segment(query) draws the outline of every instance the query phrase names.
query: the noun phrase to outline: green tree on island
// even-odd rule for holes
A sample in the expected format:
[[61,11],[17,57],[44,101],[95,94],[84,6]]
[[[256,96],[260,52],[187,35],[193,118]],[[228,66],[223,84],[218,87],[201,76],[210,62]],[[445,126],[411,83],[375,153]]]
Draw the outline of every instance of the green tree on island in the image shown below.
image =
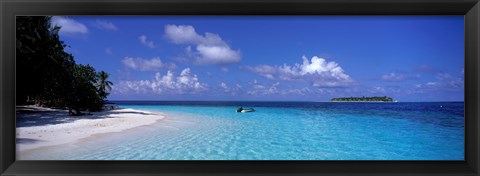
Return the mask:
[[92,66],[86,65],[76,64],[73,55],[64,51],[67,46],[59,38],[58,33],[62,27],[51,25],[51,17],[45,16],[18,16],[16,20],[16,88],[17,86],[16,101],[17,105],[34,104],[46,107],[69,109],[72,115],[82,115],[81,111],[97,111],[102,110],[104,102],[109,93],[105,89],[111,90],[112,82],[108,81],[108,73],[101,71],[98,74]]
[[358,101],[365,102],[391,102],[394,100],[390,97],[385,96],[381,97],[376,96],[372,97],[368,97],[362,96],[364,97],[349,97],[333,98],[329,101],[339,101],[356,102],[360,102]]

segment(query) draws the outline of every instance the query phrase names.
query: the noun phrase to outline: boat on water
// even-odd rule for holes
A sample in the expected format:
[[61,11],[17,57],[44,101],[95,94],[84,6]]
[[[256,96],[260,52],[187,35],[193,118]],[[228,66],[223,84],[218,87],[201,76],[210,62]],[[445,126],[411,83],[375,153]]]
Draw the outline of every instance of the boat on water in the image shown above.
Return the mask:
[[249,112],[255,112],[255,109],[251,108],[246,108],[241,107],[237,108],[236,112],[240,112],[244,113]]

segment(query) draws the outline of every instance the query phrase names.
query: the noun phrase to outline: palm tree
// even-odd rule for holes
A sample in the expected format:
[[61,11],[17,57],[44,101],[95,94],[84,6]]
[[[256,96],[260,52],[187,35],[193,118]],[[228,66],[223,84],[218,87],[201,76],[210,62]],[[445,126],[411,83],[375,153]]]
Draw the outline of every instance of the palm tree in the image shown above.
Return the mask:
[[103,99],[104,99],[110,94],[107,91],[107,88],[109,92],[112,89],[111,87],[113,84],[112,82],[107,80],[108,79],[110,75],[107,73],[103,71],[101,71],[97,74],[98,80],[97,85],[99,92],[99,96]]

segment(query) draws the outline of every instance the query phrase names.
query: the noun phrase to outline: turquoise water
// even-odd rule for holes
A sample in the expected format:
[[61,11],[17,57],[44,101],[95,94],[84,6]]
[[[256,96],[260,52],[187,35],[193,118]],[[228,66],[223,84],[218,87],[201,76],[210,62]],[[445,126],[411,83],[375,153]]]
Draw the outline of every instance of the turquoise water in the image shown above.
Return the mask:
[[[464,160],[464,130],[463,103],[320,103],[222,103],[200,102],[181,103],[171,102],[118,102],[119,107],[164,112],[173,117],[165,122],[160,122],[148,128],[120,137],[121,140],[111,139],[102,143],[97,142],[93,148],[88,141],[78,145],[75,152],[58,150],[55,154],[43,159],[146,160]],[[238,105],[256,108],[256,113],[239,113],[235,112]]]

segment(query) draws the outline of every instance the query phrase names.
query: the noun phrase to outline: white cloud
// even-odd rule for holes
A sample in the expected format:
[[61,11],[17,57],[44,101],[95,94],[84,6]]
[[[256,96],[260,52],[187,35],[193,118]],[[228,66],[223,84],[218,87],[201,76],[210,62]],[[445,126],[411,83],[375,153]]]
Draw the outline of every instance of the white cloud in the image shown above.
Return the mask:
[[114,31],[118,30],[117,26],[116,26],[111,22],[99,20],[98,20],[95,22],[95,26],[100,29]]
[[62,34],[70,35],[81,34],[87,34],[88,32],[88,28],[83,24],[72,19],[67,17],[57,16],[53,16],[51,19],[51,24],[53,28],[53,26],[57,26],[61,27],[60,32]]
[[218,85],[219,89],[215,91],[217,92],[215,93],[219,93],[221,92],[218,92],[223,90],[223,92],[228,94],[232,96],[242,95],[245,94],[245,91],[243,91],[242,86],[239,84],[237,84],[230,86],[223,82],[222,82]]
[[[320,89],[311,90],[311,89],[307,87],[299,88],[281,88],[280,85],[281,83],[278,81],[274,83],[270,84],[263,84],[257,81],[258,80],[252,80],[254,81],[249,83],[251,87],[250,88],[246,93],[247,95],[262,96],[268,95],[289,96],[287,95],[294,96],[302,96],[315,94],[313,95],[317,96],[320,94],[325,94],[324,90]],[[240,85],[237,84],[238,90],[242,90]]]
[[223,81],[220,85],[222,88],[227,89],[228,89],[228,87]]
[[361,89],[366,89],[364,90],[360,90],[362,91],[358,93],[362,93],[361,92],[367,93],[367,92],[371,94],[368,94],[374,96],[391,95],[395,95],[402,92],[403,91],[407,91],[406,89],[398,86],[384,86],[386,87],[380,86],[375,86],[371,87],[365,87]]
[[229,92],[230,90],[226,83],[222,82],[221,83],[219,86],[224,89],[225,92]]
[[278,67],[271,66],[267,65],[257,65],[259,66],[252,67],[248,67],[249,70],[261,75],[262,76],[266,77],[265,78],[273,80],[276,79],[273,75],[274,74],[278,74],[279,70]]
[[397,74],[392,72],[392,73],[386,75],[382,75],[381,79],[385,81],[401,81],[406,79],[405,75],[401,74]]
[[174,68],[177,66],[175,64],[171,63],[163,63],[159,57],[155,57],[150,59],[144,59],[140,57],[135,58],[131,57],[125,57],[122,61],[122,62],[126,67],[142,71],[157,71],[165,68],[170,69]]
[[193,26],[181,25],[166,25],[165,28],[165,33],[168,38],[174,43],[179,44],[196,44],[201,43],[201,41],[203,37],[197,34]]
[[241,54],[239,50],[235,50],[231,49],[229,45],[225,42],[222,39],[218,34],[215,34],[206,32],[204,36],[200,35],[196,32],[194,27],[189,25],[165,25],[165,33],[166,37],[170,39],[173,43],[178,44],[191,44],[196,45],[194,53],[191,48],[192,47],[187,47],[187,55],[195,59],[196,64],[225,64],[236,63],[241,60]]
[[384,87],[382,87],[376,86],[372,88],[373,89],[369,91],[372,93],[385,93],[386,91]]
[[142,34],[139,38],[139,40],[141,43],[149,48],[154,48],[156,47],[154,43],[152,41],[148,41],[147,38],[147,36],[143,35]]
[[156,94],[194,94],[203,91],[208,90],[208,85],[200,82],[197,75],[191,73],[190,68],[185,68],[177,77],[173,72],[169,70],[166,75],[161,75],[159,72],[155,73],[154,79],[146,80],[124,81],[120,81],[119,84],[113,87],[113,92],[121,94],[140,93],[147,94],[151,93]]
[[[310,88],[304,87],[306,88],[297,89],[299,88],[295,89],[290,89],[283,91],[282,92],[283,95],[291,94],[298,95],[303,95],[301,96],[306,95],[312,93],[312,90],[308,89]],[[323,93],[321,88],[320,90],[319,88],[318,92],[321,93]]]
[[249,95],[269,95],[281,93],[280,92],[278,88],[278,87],[280,84],[280,82],[273,83],[271,86],[267,86],[260,83],[256,80],[255,80],[251,83],[250,83],[252,86],[252,88],[249,92],[248,90],[247,93]]
[[198,59],[195,61],[199,64],[223,64],[236,63],[240,61],[241,59],[239,51],[236,51],[224,46],[217,46],[201,45],[197,45],[196,49],[200,55],[201,56],[196,58]]
[[260,65],[253,67],[248,67],[249,70],[262,76],[268,79],[274,80],[297,81],[310,81],[314,86],[319,87],[339,87],[348,85],[354,82],[353,81],[336,62],[329,62],[322,58],[315,56],[309,60],[303,55],[303,64],[296,64],[292,66],[285,64],[282,66],[278,66]]
[[403,81],[405,80],[416,79],[420,78],[420,75],[410,75],[400,74],[392,72],[391,73],[384,75],[381,76],[381,79],[385,81],[394,82]]
[[423,84],[419,84],[415,85],[415,88],[423,90],[423,89],[432,90],[441,90],[456,91],[463,90],[464,86],[464,78],[462,77],[454,77],[449,74],[445,73],[438,73],[435,81],[430,81],[428,82]]

